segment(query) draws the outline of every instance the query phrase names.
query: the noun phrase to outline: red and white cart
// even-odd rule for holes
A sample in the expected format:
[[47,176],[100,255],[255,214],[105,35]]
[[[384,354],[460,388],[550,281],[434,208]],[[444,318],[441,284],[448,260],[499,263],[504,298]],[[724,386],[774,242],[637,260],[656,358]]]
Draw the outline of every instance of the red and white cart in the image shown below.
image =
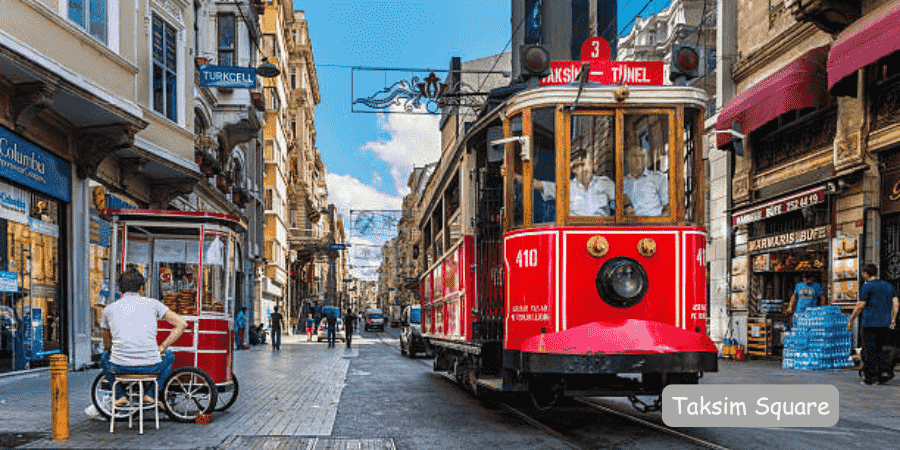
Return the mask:
[[[163,407],[172,420],[193,422],[197,415],[225,410],[235,402],[238,394],[238,382],[233,372],[233,319],[235,311],[236,274],[241,264],[236,246],[238,237],[247,227],[240,219],[229,215],[207,212],[167,211],[127,209],[107,209],[100,213],[111,221],[112,230],[110,259],[114,261],[107,276],[111,292],[118,292],[116,281],[122,271],[133,267],[145,276],[144,296],[159,299],[188,322],[186,332],[170,347],[176,356],[172,373],[161,388]],[[100,375],[95,381],[92,389],[95,408],[108,419],[112,395],[108,382]],[[169,334],[172,327],[168,322],[159,321],[157,340],[161,343]]]

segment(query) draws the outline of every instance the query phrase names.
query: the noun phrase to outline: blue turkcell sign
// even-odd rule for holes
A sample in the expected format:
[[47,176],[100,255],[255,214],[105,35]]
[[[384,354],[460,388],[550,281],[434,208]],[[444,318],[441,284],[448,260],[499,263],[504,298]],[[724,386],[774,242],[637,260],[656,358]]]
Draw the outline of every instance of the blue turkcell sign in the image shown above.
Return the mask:
[[344,244],[330,244],[329,247],[330,250],[344,250],[346,249],[346,245]]
[[42,149],[36,145],[20,137],[5,127],[0,126],[0,176],[34,189],[68,203],[71,198],[71,164]]
[[255,88],[257,83],[257,75],[255,69],[250,67],[211,65],[200,65],[199,69],[200,85],[210,87],[243,88]]

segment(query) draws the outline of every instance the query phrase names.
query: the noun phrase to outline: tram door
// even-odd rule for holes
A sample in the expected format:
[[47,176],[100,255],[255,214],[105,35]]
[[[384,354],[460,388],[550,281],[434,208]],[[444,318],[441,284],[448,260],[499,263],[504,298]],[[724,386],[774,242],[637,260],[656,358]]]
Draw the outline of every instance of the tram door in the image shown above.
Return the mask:
[[479,316],[478,324],[473,331],[475,340],[482,341],[502,342],[504,309],[503,289],[504,279],[502,256],[502,231],[503,183],[501,168],[503,161],[503,146],[493,147],[486,143],[503,137],[502,127],[498,125],[490,127],[481,137],[472,139],[477,157],[476,164],[476,195],[477,201],[475,221],[475,250],[477,262],[477,289]]

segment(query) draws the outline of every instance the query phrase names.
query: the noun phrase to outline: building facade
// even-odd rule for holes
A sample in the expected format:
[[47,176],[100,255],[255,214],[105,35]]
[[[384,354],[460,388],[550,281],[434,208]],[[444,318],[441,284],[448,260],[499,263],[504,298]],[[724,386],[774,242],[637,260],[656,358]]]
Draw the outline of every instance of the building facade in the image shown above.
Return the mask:
[[[70,366],[77,369],[93,365],[102,349],[99,324],[103,306],[114,299],[104,274],[109,272],[110,226],[100,213],[101,209],[195,209],[243,215],[233,192],[245,170],[253,170],[252,151],[246,149],[260,120],[246,108],[253,93],[241,92],[230,102],[207,89],[197,89],[196,68],[201,50],[210,58],[215,56],[217,18],[228,8],[211,2],[153,1],[74,1],[53,3],[24,0],[7,4],[0,19],[0,140],[5,168],[21,168],[0,173],[3,202],[2,227],[2,276],[5,281],[0,306],[0,371],[24,370],[47,365],[45,355],[56,351],[68,355]],[[255,60],[248,35],[252,28],[240,28],[231,35],[238,62]],[[205,163],[217,158],[218,170],[208,171]],[[199,148],[213,156],[209,161],[197,157]],[[217,108],[241,110],[232,114],[216,114]]]
[[[730,329],[733,335],[758,354],[779,354],[779,332],[789,318],[770,308],[774,302],[787,303],[802,273],[812,273],[823,286],[829,304],[839,305],[846,311],[856,303],[862,267],[869,262],[881,267],[882,278],[896,285],[900,282],[895,262],[898,247],[894,187],[897,177],[896,153],[900,139],[897,110],[898,36],[895,25],[900,18],[900,5],[890,1],[841,2],[829,0],[784,2],[771,0],[767,2],[744,2],[719,6],[719,54],[736,55],[735,60],[721,63],[720,110],[716,123],[718,148],[726,150],[734,179],[726,186],[729,206],[725,219],[728,257]],[[735,137],[726,131],[738,128],[746,135],[742,155],[733,153]],[[762,347],[753,344],[760,329],[774,330]]]

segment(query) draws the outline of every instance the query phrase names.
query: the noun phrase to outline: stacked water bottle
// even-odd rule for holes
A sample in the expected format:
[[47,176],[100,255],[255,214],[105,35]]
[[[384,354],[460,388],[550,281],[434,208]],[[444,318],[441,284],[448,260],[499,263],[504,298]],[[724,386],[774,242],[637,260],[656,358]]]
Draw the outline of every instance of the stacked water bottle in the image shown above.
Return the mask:
[[783,301],[780,299],[761,299],[759,305],[760,312],[765,313],[781,313]]
[[852,342],[851,332],[846,330],[848,316],[840,313],[840,309],[836,304],[827,306],[812,307],[794,315],[792,331],[782,333],[783,349],[783,368],[811,370],[831,369],[852,366],[849,356],[851,352]]

